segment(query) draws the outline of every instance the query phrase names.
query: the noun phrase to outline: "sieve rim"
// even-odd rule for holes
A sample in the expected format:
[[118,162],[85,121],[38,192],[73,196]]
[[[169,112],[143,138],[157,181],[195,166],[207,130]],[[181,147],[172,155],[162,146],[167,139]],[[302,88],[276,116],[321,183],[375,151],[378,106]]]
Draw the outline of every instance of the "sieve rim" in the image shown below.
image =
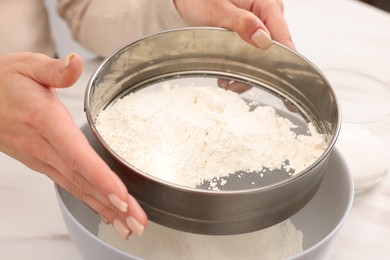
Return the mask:
[[[141,39],[125,46],[104,60],[89,80],[85,94],[84,107],[89,127],[98,142],[119,166],[117,173],[128,188],[129,192],[137,199],[144,208],[151,220],[163,225],[189,232],[208,234],[235,234],[257,230],[277,223],[289,217],[300,209],[314,196],[320,185],[330,153],[333,149],[341,127],[341,113],[335,93],[325,76],[317,67],[300,54],[276,42],[266,51],[260,50],[245,42],[235,33],[221,28],[193,27],[165,31]],[[186,54],[205,58],[205,53],[210,56],[217,55],[223,60],[231,59],[242,62],[241,72],[255,72],[268,78],[270,85],[276,80],[281,83],[290,96],[302,109],[306,109],[315,118],[325,119],[317,123],[329,137],[325,151],[310,165],[290,178],[268,186],[242,190],[205,190],[175,184],[150,175],[139,170],[122,159],[103,141],[94,124],[94,110],[99,110],[108,99],[113,99],[110,95],[120,93],[124,83],[135,82],[126,77],[134,72],[138,77],[142,71],[144,76],[156,72],[144,68],[154,68],[150,57],[169,59]],[[123,69],[129,61],[141,62],[143,66],[133,67],[131,71]],[[146,47],[146,52],[132,53],[125,52],[134,47]],[[164,56],[165,49],[161,45],[173,52],[168,58]],[[98,83],[100,88],[97,95],[95,91]],[[220,45],[210,45],[209,41]],[[160,48],[153,48],[153,43]],[[177,46],[171,42],[182,44]],[[294,83],[300,83],[299,88]],[[315,112],[308,109],[315,108]]]

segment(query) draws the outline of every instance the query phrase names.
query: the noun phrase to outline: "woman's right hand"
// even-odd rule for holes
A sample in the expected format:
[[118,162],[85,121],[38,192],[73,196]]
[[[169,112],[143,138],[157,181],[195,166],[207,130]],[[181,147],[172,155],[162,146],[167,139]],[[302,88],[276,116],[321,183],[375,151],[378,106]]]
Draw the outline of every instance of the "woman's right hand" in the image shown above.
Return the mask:
[[89,144],[86,138],[72,119],[69,112],[57,96],[55,88],[65,88],[71,86],[79,77],[82,71],[82,58],[76,54],[70,54],[63,60],[52,59],[42,54],[30,53],[17,53],[0,56],[0,150],[23,163],[31,169],[45,174],[60,186],[85,203],[107,222],[112,223],[120,235],[126,239],[131,232],[141,235],[147,223],[147,216],[135,199],[129,195],[125,186],[119,178],[98,155]]

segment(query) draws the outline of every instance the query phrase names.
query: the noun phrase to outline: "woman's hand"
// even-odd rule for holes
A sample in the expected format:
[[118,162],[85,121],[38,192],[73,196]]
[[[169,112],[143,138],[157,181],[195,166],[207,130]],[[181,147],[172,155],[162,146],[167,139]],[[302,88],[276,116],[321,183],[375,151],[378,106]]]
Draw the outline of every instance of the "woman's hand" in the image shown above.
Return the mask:
[[255,46],[265,50],[273,44],[271,38],[291,48],[295,48],[287,25],[283,15],[283,0],[174,0],[177,9],[183,18],[185,22],[192,26],[209,26],[222,27],[237,32],[241,38]]
[[124,184],[91,147],[80,129],[76,126],[67,110],[57,96],[55,88],[63,88],[71,86],[79,77],[82,71],[82,58],[76,54],[70,54],[63,60],[52,59],[42,54],[26,53],[19,53],[0,56],[0,151],[20,161],[33,170],[44,173],[55,182],[76,197],[84,202],[106,221],[112,223],[120,235],[126,239],[131,232],[141,235],[147,221],[147,216],[134,198],[130,196]]

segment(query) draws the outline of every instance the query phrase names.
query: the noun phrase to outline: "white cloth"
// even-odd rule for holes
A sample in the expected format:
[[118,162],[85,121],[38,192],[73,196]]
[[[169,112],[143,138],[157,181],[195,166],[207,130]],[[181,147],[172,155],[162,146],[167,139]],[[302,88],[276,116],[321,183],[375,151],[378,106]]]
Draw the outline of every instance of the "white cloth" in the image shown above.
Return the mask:
[[0,0],[0,54],[4,54],[12,52],[18,52],[25,51],[43,53],[53,57],[55,53],[54,42],[51,32],[50,27],[47,10],[45,9],[44,0]]
[[116,0],[112,1],[102,0],[59,0],[58,10],[60,14],[67,22],[72,32],[74,39],[81,43],[83,46],[97,54],[104,57],[128,43],[142,37],[162,30],[186,26],[174,5],[173,0]]
[[[102,0],[58,0],[58,12],[67,23],[75,40],[85,47],[100,56],[104,57],[130,42],[147,35],[163,30],[186,26],[174,5],[173,0],[116,0],[112,1]],[[51,56],[55,56],[55,45],[49,22],[48,15],[45,5],[44,0],[0,0],[0,54],[23,51],[38,52]]]

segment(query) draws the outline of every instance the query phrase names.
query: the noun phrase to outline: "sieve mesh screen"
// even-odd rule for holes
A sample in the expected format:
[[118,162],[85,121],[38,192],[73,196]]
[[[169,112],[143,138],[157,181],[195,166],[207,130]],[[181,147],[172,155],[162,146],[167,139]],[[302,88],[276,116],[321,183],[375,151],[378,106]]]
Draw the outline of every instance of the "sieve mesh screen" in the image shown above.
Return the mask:
[[[150,79],[146,82],[143,82],[123,93],[117,98],[122,98],[132,92],[145,91],[154,91],[162,88],[162,83],[168,83],[173,86],[183,87],[194,84],[203,87],[214,87],[218,88],[222,87],[237,92],[253,111],[257,106],[270,106],[274,108],[278,116],[285,118],[297,127],[290,129],[297,135],[308,135],[308,123],[312,122],[306,111],[305,111],[297,105],[287,96],[281,93],[274,92],[270,86],[266,86],[265,83],[253,82],[226,75],[214,75],[199,73],[198,74],[167,76]],[[277,184],[286,180],[292,177],[294,173],[294,169],[269,169],[265,167],[260,171],[241,171],[233,173],[227,173],[226,177],[216,178],[212,180],[206,180],[195,187],[198,189],[221,191],[237,191],[255,189]],[[115,103],[115,98],[108,106]],[[287,159],[283,164],[289,164]],[[319,128],[317,132],[321,132]]]

